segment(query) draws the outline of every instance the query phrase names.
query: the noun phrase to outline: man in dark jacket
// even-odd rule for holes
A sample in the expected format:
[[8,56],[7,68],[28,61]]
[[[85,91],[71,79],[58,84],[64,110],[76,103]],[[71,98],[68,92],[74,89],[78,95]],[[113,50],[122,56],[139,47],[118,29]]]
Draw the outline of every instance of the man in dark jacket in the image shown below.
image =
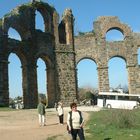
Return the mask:
[[41,126],[45,126],[46,125],[45,122],[45,105],[42,100],[41,100],[37,107],[38,111],[39,121],[39,125]]

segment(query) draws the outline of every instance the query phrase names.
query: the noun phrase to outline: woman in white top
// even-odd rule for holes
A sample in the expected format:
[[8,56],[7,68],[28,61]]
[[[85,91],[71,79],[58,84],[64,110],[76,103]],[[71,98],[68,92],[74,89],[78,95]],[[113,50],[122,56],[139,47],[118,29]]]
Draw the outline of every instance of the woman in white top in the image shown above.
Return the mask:
[[72,140],[76,140],[77,136],[78,135],[80,139],[81,140],[85,140],[83,128],[84,121],[81,111],[77,110],[77,106],[76,103],[73,103],[69,106],[71,107],[71,111],[68,113],[67,118],[67,124],[69,128],[69,130],[72,136]]
[[59,120],[59,122],[62,126],[64,122],[63,123],[64,119],[64,115],[63,104],[60,102],[58,102],[57,113],[58,111]]

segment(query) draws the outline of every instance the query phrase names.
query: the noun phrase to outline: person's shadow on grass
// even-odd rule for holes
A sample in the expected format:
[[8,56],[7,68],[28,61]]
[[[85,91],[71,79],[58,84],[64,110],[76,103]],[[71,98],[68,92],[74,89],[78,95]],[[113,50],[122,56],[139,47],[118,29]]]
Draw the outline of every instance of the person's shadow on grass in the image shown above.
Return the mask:
[[106,138],[103,140],[111,140],[113,138]]

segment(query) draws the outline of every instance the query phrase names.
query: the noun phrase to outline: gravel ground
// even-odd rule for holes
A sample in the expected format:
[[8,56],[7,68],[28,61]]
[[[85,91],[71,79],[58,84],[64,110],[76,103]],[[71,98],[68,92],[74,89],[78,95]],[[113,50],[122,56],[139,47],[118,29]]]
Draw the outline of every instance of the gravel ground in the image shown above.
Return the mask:
[[[59,125],[58,120],[57,113],[55,109],[54,108],[46,109],[46,123],[47,125],[43,127],[40,127],[38,123],[38,117],[37,110],[35,109],[24,110],[6,111],[0,111],[0,139],[3,140],[47,140],[47,138],[53,136],[57,136],[56,140],[70,140],[71,138],[69,134],[67,133],[66,128],[66,116],[68,111],[70,111],[70,108],[68,107],[64,107],[64,112],[65,110],[64,117],[64,125]],[[97,107],[89,106],[79,106],[78,109],[82,111],[85,120],[88,120],[88,115],[87,111],[97,111],[101,110]]]

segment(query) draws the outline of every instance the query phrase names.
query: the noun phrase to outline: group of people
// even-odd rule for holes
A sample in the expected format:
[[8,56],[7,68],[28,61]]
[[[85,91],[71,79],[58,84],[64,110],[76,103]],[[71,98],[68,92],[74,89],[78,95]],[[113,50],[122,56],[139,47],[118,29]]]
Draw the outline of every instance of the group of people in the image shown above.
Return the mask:
[[[83,116],[81,111],[77,110],[77,104],[75,103],[71,103],[70,106],[71,110],[72,111],[68,112],[67,117],[67,129],[70,134],[71,134],[72,138],[72,140],[76,140],[78,134],[80,140],[85,140],[84,132],[83,128],[84,122]],[[39,125],[41,126],[45,126],[46,125],[45,116],[45,105],[44,103],[40,101],[40,103],[39,103],[37,108],[38,108],[39,121]],[[59,124],[62,125],[64,124],[64,113],[63,104],[62,102],[58,102],[57,107],[56,105],[56,109],[59,119]]]

